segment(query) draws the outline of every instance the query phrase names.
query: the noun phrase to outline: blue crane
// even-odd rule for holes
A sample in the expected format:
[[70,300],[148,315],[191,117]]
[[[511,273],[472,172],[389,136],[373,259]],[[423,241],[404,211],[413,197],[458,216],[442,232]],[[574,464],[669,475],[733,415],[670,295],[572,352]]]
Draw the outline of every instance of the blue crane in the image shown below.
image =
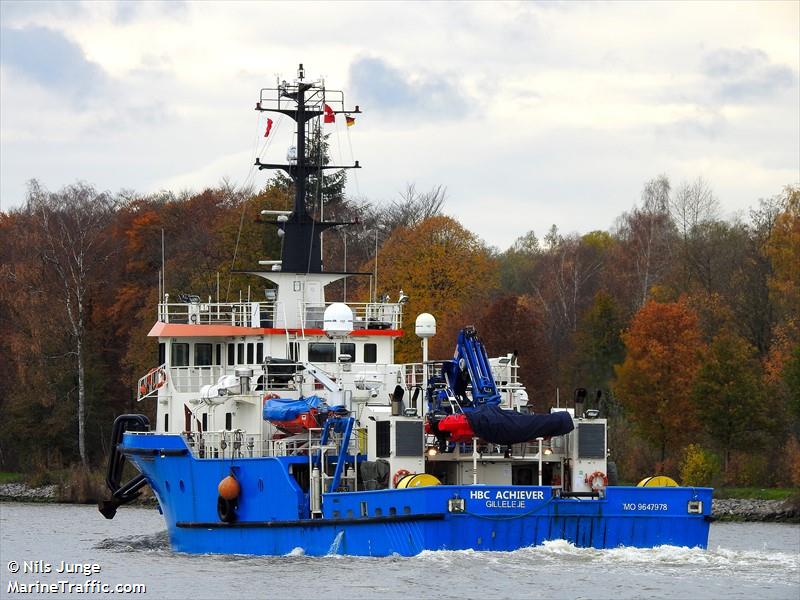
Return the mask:
[[[436,392],[429,390],[429,401],[433,399],[433,410],[443,410],[450,412],[456,409],[450,401],[450,407],[443,406],[442,401],[454,400],[460,409],[478,407],[484,405],[498,405],[501,399],[494,380],[486,351],[474,327],[466,327],[459,332],[453,360],[443,361],[440,379],[435,377],[433,383],[444,384],[444,388]],[[466,393],[471,386],[470,395]]]

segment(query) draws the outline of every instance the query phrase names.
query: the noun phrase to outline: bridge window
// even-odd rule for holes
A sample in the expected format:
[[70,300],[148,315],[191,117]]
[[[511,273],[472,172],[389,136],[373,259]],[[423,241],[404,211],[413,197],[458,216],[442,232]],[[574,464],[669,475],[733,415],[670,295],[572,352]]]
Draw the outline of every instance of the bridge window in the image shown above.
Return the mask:
[[340,354],[348,354],[352,363],[356,360],[355,353],[355,343],[340,343]]
[[204,432],[208,430],[208,413],[203,413],[202,416],[202,431]]
[[308,358],[309,362],[336,362],[336,347],[335,343],[309,343],[308,350]]
[[245,349],[245,345],[244,343],[240,343],[238,344],[237,345],[237,364],[245,364],[245,353],[244,355]]
[[253,344],[252,342],[247,344],[247,360],[246,364],[250,365],[253,364],[254,360],[254,342]]
[[390,438],[391,426],[390,421],[378,421],[376,424],[376,455],[380,458],[386,458],[390,456],[391,450],[391,443]]
[[364,344],[364,363],[377,363],[377,344],[372,343]]
[[171,343],[171,366],[176,367],[189,366],[189,343]]
[[235,364],[235,344],[229,343],[227,346],[227,366],[231,366]]
[[264,360],[264,345],[263,341],[256,344],[256,364],[262,364]]
[[222,363],[222,344],[216,344],[216,358],[215,365],[221,365]]
[[158,348],[158,364],[160,365],[165,363],[166,361],[166,344],[164,343],[159,343]]
[[194,362],[195,366],[210,366],[212,363],[212,359],[213,345],[210,343],[195,343]]
[[225,415],[225,429],[230,431],[231,429],[232,431],[232,413],[230,412],[226,412]]

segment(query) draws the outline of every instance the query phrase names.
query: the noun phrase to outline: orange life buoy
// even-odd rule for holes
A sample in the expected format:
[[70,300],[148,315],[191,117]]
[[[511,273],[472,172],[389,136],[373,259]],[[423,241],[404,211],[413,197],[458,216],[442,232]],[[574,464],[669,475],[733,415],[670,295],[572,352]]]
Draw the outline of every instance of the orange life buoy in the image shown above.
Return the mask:
[[587,475],[585,479],[585,483],[589,485],[593,491],[598,491],[607,487],[608,483],[608,478],[606,474],[601,471],[594,471],[591,475]]
[[159,367],[154,374],[153,379],[154,377],[154,389],[161,388],[166,382],[167,375],[165,369]]
[[395,488],[400,480],[404,477],[411,474],[411,472],[405,469],[399,469],[394,475],[392,481],[392,487]]

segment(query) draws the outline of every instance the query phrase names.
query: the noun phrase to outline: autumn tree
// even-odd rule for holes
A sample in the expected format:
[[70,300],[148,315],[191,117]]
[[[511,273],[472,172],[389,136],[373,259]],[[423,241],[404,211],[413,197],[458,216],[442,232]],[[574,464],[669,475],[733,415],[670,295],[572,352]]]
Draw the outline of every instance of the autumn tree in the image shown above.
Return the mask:
[[550,377],[551,371],[550,359],[542,319],[531,299],[523,296],[503,295],[492,302],[476,322],[480,336],[490,356],[501,356],[513,352],[518,355],[519,377],[527,389],[531,400],[535,402],[539,410],[545,410],[553,396],[553,382]]
[[614,243],[606,232],[591,232],[583,236],[573,235],[562,236],[553,227],[545,238],[546,248],[537,260],[531,284],[533,297],[543,317],[553,372],[555,386],[574,383],[570,367],[576,333],[580,317],[590,304],[599,284],[609,249]]
[[345,245],[347,249],[349,271],[356,265],[364,265],[370,258],[374,261],[376,246],[381,247],[397,229],[415,227],[427,219],[441,214],[441,210],[446,197],[446,187],[439,185],[433,186],[430,190],[420,191],[413,183],[409,183],[394,199],[378,204],[361,199],[348,197],[336,207],[330,218],[352,224],[324,233],[325,247],[325,265],[344,265],[343,257]]
[[59,290],[59,305],[63,309],[72,341],[71,355],[75,358],[77,377],[77,415],[79,454],[82,464],[88,465],[86,442],[86,343],[90,296],[92,291],[103,283],[103,268],[114,249],[107,231],[114,215],[114,199],[106,193],[99,193],[91,187],[84,184],[71,185],[56,193],[46,192],[36,181],[31,181],[28,194],[28,209],[35,217],[36,235],[41,259],[47,265]]
[[745,339],[726,328],[713,338],[694,382],[693,397],[700,424],[722,453],[726,473],[730,462],[730,451],[749,448],[758,432],[765,427],[765,414],[761,381],[762,374],[756,351]]
[[65,360],[65,353],[70,352],[70,340],[63,324],[65,316],[54,301],[53,278],[38,255],[37,245],[31,241],[31,232],[35,231],[35,216],[23,208],[9,213],[0,213],[0,316],[0,369],[4,383],[4,392],[0,397],[0,464],[4,470],[31,470],[37,468],[61,468],[64,456],[71,457],[71,447],[76,441],[75,406],[70,397],[74,395],[74,369],[70,360]]
[[535,234],[532,230],[515,240],[509,248],[499,256],[500,281],[501,287],[505,293],[530,294],[533,290],[536,265],[544,252]]
[[[488,251],[481,240],[450,217],[434,216],[413,227],[404,227],[396,230],[381,248],[378,258],[378,290],[396,294],[401,289],[411,298],[404,310],[406,323],[412,323],[418,313],[429,312],[435,315],[442,329],[467,299],[488,296],[488,292],[496,285],[496,272]],[[396,349],[396,360],[400,362],[419,360],[418,341],[411,332],[400,339]],[[452,340],[440,340],[442,336],[437,336],[432,343],[431,353],[445,355],[451,348]],[[373,266],[368,264],[365,271]]]
[[642,192],[641,205],[622,215],[618,222],[617,235],[622,243],[620,257],[625,265],[636,308],[643,306],[650,297],[651,288],[658,283],[670,264],[672,240],[674,229],[669,211],[671,186],[669,180],[664,174],[646,183]]
[[800,187],[790,187],[785,190],[782,202],[782,209],[776,217],[763,251],[771,260],[772,270],[768,282],[771,295],[778,307],[783,321],[800,327],[800,288]]
[[607,394],[614,373],[614,365],[620,363],[624,357],[624,348],[621,335],[624,324],[620,310],[614,299],[604,290],[600,290],[595,295],[591,306],[582,316],[575,338],[575,384],[586,388],[601,389]]
[[676,450],[698,430],[697,414],[692,399],[694,380],[698,369],[702,345],[697,316],[684,302],[664,303],[650,301],[633,317],[629,329],[622,334],[627,356],[622,364],[615,366],[616,377],[615,394],[644,437],[658,448],[662,462],[668,454]]
[[680,274],[682,286],[686,291],[691,284],[692,268],[697,261],[694,252],[693,242],[696,237],[696,232],[703,224],[715,221],[719,203],[707,182],[701,177],[691,183],[683,182],[669,198],[669,208],[671,216],[680,237],[680,248],[676,253],[680,259],[682,269]]
[[781,202],[782,208],[776,219],[764,251],[771,261],[772,269],[768,282],[770,297],[776,305],[777,321],[769,354],[766,362],[767,380],[777,397],[785,400],[796,423],[800,425],[800,187],[788,187],[784,192]]

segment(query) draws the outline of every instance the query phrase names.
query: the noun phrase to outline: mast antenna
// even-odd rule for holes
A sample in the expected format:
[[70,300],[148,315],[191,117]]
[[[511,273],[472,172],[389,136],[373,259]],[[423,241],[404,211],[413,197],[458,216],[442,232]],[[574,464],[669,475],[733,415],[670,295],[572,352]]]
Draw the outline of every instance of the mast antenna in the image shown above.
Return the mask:
[[[361,112],[358,108],[349,111],[346,106],[343,92],[336,90],[326,90],[320,81],[305,83],[306,73],[302,62],[297,69],[297,80],[291,83],[283,82],[276,88],[263,88],[255,110],[279,113],[297,122],[296,143],[287,159],[287,164],[263,163],[257,157],[254,164],[260,169],[280,169],[286,172],[294,183],[294,194],[293,209],[287,218],[259,222],[274,225],[283,235],[281,239],[281,270],[294,273],[323,273],[321,233],[330,228],[353,224],[348,222],[325,221],[324,207],[319,206],[319,220],[310,214],[307,202],[313,194],[308,181],[312,175],[316,177],[316,193],[322,192],[323,172],[332,169],[359,169],[360,165],[357,160],[351,165],[323,164],[320,125],[323,117],[327,123],[335,122],[335,114],[348,114]],[[312,157],[307,151],[316,135],[318,139],[316,151]],[[318,207],[312,203],[312,212]]]

